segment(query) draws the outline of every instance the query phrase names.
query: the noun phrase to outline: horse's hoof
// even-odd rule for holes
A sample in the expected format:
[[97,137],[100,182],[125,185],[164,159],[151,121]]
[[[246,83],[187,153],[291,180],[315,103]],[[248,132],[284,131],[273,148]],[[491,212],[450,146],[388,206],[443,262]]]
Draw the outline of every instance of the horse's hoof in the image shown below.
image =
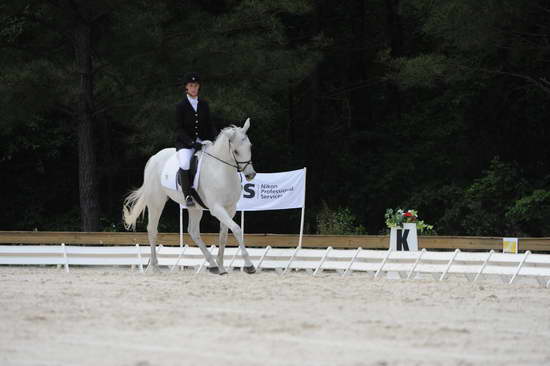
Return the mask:
[[219,270],[220,269],[216,266],[212,267],[207,267],[208,271],[213,274],[220,274]]
[[246,272],[248,274],[254,274],[256,271],[255,267],[253,266],[255,265],[253,265],[246,267],[246,265],[243,269],[245,273]]
[[149,264],[146,268],[145,273],[153,274],[160,273],[161,273],[161,271],[158,265],[153,265]]
[[213,274],[224,275],[228,274],[227,273],[227,271],[220,271],[218,267],[207,267],[208,271]]

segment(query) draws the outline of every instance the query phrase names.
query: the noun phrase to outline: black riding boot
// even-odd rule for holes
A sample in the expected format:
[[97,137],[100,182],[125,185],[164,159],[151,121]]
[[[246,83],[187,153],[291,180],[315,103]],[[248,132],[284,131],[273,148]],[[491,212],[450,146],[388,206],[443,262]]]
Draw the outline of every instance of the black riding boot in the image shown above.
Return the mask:
[[189,174],[189,170],[184,170],[180,168],[178,172],[178,181],[180,185],[185,198],[186,204],[187,207],[191,207],[195,206],[195,203],[190,193],[191,187]]

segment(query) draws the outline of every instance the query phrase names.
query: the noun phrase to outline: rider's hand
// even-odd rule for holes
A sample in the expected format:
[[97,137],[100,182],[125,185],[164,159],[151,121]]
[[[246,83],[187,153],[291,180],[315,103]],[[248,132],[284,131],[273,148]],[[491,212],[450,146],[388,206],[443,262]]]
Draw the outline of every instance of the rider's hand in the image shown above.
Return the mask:
[[202,144],[198,142],[194,142],[192,146],[195,150],[200,150],[202,148]]

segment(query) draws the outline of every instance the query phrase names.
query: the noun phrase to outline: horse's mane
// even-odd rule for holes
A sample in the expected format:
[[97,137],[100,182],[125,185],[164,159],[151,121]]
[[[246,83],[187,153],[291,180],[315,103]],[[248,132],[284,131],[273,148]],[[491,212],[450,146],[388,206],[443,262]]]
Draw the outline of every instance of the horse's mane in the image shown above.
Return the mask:
[[226,127],[221,130],[213,143],[214,147],[215,146],[223,140],[225,140],[227,135],[226,136],[225,132],[231,129],[234,129],[239,128],[235,125],[232,124]]

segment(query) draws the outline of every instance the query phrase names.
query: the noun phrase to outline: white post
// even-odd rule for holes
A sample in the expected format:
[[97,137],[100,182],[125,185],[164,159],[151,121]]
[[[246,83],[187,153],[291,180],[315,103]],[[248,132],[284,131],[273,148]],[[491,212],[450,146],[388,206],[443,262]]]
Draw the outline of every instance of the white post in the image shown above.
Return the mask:
[[346,269],[342,275],[344,276],[348,274],[348,273],[352,271],[351,268],[356,259],[358,255],[362,250],[362,247],[358,247],[358,248],[354,254],[348,265]]
[[525,252],[525,254],[522,259],[516,270],[514,275],[512,277],[509,282],[509,284],[512,284],[515,279],[518,275],[521,269],[527,258],[531,253],[529,250]]
[[65,243],[62,243],[61,245],[63,250],[64,264],[65,272],[69,272],[69,267],[67,254],[66,250]]
[[386,255],[381,263],[380,267],[377,270],[375,274],[374,278],[378,278],[379,274],[382,270],[384,266],[392,251],[391,248],[389,248]]
[[302,248],[298,246],[295,250],[288,263],[282,274],[286,274],[290,268],[290,267],[294,260],[298,252],[298,251]]
[[244,224],[245,226],[244,221],[244,211],[245,210],[241,211],[241,228],[242,236],[241,238],[244,245]]
[[177,259],[175,264],[171,267],[170,271],[172,272],[176,268],[179,263],[185,252],[188,247],[188,245],[186,245],[183,247],[180,246],[181,251]]
[[233,269],[233,264],[236,258],[240,253],[240,246],[238,246],[236,251],[232,258],[230,263],[228,267],[231,269]]
[[179,230],[180,238],[180,247],[183,246],[183,210],[180,204],[179,206],[179,214],[180,232]]
[[302,247],[303,233],[304,226],[305,206],[305,201],[306,187],[307,169],[308,168],[304,167],[304,192],[303,203],[301,213],[300,232],[298,247],[300,248]]
[[494,252],[495,251],[491,249],[485,261],[480,268],[473,281],[475,282],[482,274],[486,266],[490,260]]
[[140,264],[138,264],[140,272],[144,273],[142,261],[141,252],[139,245],[140,244],[136,244],[135,246],[137,251],[138,263]]
[[420,262],[423,255],[426,251],[426,250],[424,247],[419,253],[419,255],[416,261],[413,266],[409,272],[407,276],[407,279],[410,279],[414,272],[416,268]]
[[446,268],[442,274],[439,279],[439,281],[442,281],[445,277],[450,269],[453,262],[457,255],[460,251],[461,250],[457,248],[454,252],[446,267]]
[[256,266],[256,270],[259,271],[261,270],[261,266],[268,252],[271,248],[272,247],[268,245],[265,250],[262,256]]
[[333,248],[330,246],[329,246],[320,261],[319,264],[313,274],[314,277],[319,271],[320,271],[322,266],[326,260],[327,257],[330,252]]

